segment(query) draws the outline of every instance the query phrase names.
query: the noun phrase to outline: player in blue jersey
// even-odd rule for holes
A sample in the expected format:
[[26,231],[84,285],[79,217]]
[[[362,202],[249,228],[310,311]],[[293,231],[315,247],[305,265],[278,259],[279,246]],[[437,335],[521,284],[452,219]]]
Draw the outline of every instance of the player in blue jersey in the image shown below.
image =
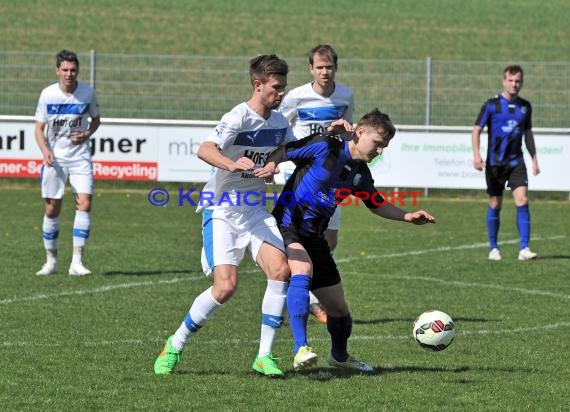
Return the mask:
[[[484,167],[489,198],[487,217],[487,228],[490,245],[489,260],[501,260],[498,238],[500,223],[500,213],[503,201],[503,193],[506,183],[511,189],[517,210],[516,221],[520,239],[520,250],[517,259],[524,261],[536,258],[537,254],[531,251],[529,246],[531,223],[529,208],[527,172],[523,156],[522,143],[524,137],[525,145],[532,159],[532,171],[535,176],[540,173],[532,128],[532,107],[530,102],[520,97],[519,93],[523,86],[524,74],[522,67],[518,65],[509,65],[503,71],[503,89],[502,93],[488,100],[483,104],[472,130],[472,145],[474,157],[474,168],[481,171]],[[486,125],[488,136],[486,162],[482,158],[480,152],[480,138],[482,130]]]
[[[311,49],[309,56],[309,71],[313,77],[313,81],[291,90],[285,97],[279,109],[290,122],[297,140],[303,138],[311,134],[324,132],[332,122],[341,118],[351,123],[354,110],[354,101],[352,89],[335,82],[335,78],[338,67],[338,55],[332,46],[324,44],[319,44]],[[338,232],[340,228],[341,208],[337,208],[330,220],[325,235],[333,255],[338,243]],[[326,314],[315,295],[311,293],[310,311],[320,323],[326,323]],[[288,169],[284,168],[286,173],[290,174]]]
[[[298,295],[308,294],[310,275],[296,272],[289,284],[290,272],[287,262],[283,240],[274,218],[264,206],[263,197],[265,190],[263,181],[254,177],[254,170],[263,166],[270,153],[279,146],[295,140],[287,120],[276,110],[284,95],[287,82],[288,67],[286,62],[275,55],[263,55],[250,60],[250,79],[253,89],[251,98],[235,107],[223,116],[215,129],[200,146],[197,156],[213,166],[212,173],[204,188],[205,192],[214,193],[214,198],[208,203],[198,207],[203,213],[203,231],[202,265],[205,275],[213,278],[213,286],[202,292],[194,301],[176,332],[168,338],[163,350],[155,361],[154,370],[156,374],[170,374],[178,363],[182,352],[189,339],[204,326],[220,307],[232,297],[238,287],[238,267],[247,252],[266,275],[267,285],[262,305],[261,333],[258,354],[253,364],[253,369],[260,374],[271,377],[280,377],[284,374],[278,367],[272,353],[273,345],[284,318],[285,306],[295,302]],[[306,337],[301,337],[304,341],[295,352],[293,365],[296,369],[310,367],[316,363],[317,356],[306,343]],[[240,193],[249,193],[247,205],[239,202]],[[302,323],[303,319],[290,316],[290,324]]]
[[42,228],[46,258],[46,262],[36,275],[49,275],[57,273],[57,245],[60,223],[59,219],[66,182],[69,179],[75,200],[76,208],[73,230],[73,254],[68,273],[74,276],[90,275],[91,271],[85,267],[82,261],[83,252],[90,232],[91,221],[90,214],[93,189],[93,170],[89,145],[89,139],[100,126],[100,118],[98,104],[94,89],[87,84],[78,81],[79,63],[76,53],[63,49],[56,55],[56,74],[59,81],[45,88],[40,95],[36,111],[35,139],[43,156],[43,166],[41,172],[41,189],[45,204],[45,211]]
[[[387,219],[404,221],[416,224],[435,223],[435,218],[425,211],[407,212],[387,202],[376,189],[367,163],[383,152],[395,134],[395,128],[387,115],[376,109],[362,116],[351,135],[350,141],[325,134],[314,134],[276,150],[270,157],[265,167],[256,172],[257,177],[266,178],[273,174],[278,163],[288,160],[295,161],[298,166],[286,184],[273,211],[284,239],[291,273],[312,273],[311,289],[327,311],[327,326],[332,342],[331,353],[327,361],[330,366],[364,372],[374,372],[373,367],[348,354],[348,341],[352,328],[352,319],[345,299],[341,277],[324,235],[325,229],[338,204],[351,195],[359,197],[372,213]],[[308,315],[308,305],[299,308],[299,314]],[[329,130],[339,127],[344,122],[340,120],[330,125]],[[345,130],[352,130],[352,126],[344,121]]]

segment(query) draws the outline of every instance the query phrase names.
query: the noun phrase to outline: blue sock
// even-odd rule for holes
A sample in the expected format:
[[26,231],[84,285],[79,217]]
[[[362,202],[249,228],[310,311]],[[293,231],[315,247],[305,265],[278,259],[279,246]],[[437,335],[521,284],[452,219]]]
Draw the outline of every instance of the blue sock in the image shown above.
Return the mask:
[[292,332],[294,343],[294,353],[296,354],[300,347],[308,345],[306,331],[309,312],[309,291],[311,280],[311,276],[304,274],[296,274],[291,276],[286,299],[287,308],[289,316],[290,326]]
[[523,206],[517,206],[517,213],[516,218],[520,239],[520,248],[523,249],[528,247],[530,236],[530,215],[529,208],[528,204]]
[[498,234],[500,226],[500,208],[494,209],[489,206],[487,216],[487,228],[490,245],[490,249],[498,248]]
[[351,334],[352,328],[352,319],[349,313],[345,317],[339,318],[335,318],[327,315],[327,328],[331,338],[332,347],[331,350],[331,354],[335,360],[342,362],[346,361],[349,355],[347,349],[348,340]]

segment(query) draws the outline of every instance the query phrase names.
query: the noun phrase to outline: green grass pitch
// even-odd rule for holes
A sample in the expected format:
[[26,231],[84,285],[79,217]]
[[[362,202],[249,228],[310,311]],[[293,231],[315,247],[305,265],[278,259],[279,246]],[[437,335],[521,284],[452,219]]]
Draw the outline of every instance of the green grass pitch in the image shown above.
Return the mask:
[[[309,319],[309,334],[313,348],[321,357],[317,369],[301,373],[292,371],[292,341],[287,322],[284,326],[274,352],[288,375],[286,380],[270,380],[254,375],[250,368],[257,349],[264,276],[248,261],[242,265],[240,287],[232,300],[199,332],[187,348],[174,376],[155,376],[151,367],[166,337],[177,328],[194,297],[210,284],[200,272],[199,257],[201,243],[200,218],[192,207],[153,207],[147,201],[147,190],[100,190],[94,200],[92,232],[85,261],[95,274],[87,278],[73,278],[65,274],[70,259],[72,210],[71,196],[65,199],[60,238],[59,275],[48,277],[35,277],[44,257],[41,235],[42,202],[36,187],[1,189],[0,264],[2,275],[0,294],[0,402],[5,410],[291,410],[499,410],[562,410],[567,407],[569,375],[568,312],[570,293],[568,278],[568,202],[531,200],[533,225],[532,246],[540,255],[535,262],[516,261],[518,246],[513,205],[505,203],[502,218],[503,262],[486,261],[485,199],[445,199],[420,197],[418,207],[426,209],[437,217],[438,224],[420,227],[381,220],[360,207],[344,207],[338,258],[354,323],[349,351],[380,369],[370,376],[340,374],[324,364],[330,345],[325,327]],[[433,353],[421,349],[411,338],[412,321],[428,307],[447,311],[457,323],[455,342],[443,352]]]

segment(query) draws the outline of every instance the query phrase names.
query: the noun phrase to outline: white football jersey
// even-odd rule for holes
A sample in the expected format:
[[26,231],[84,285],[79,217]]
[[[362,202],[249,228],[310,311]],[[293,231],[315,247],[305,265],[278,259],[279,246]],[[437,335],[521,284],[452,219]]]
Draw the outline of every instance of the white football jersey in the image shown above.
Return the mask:
[[300,139],[314,133],[320,133],[326,129],[333,121],[343,118],[351,123],[354,110],[354,101],[352,89],[342,85],[335,84],[335,88],[331,96],[327,97],[322,96],[313,90],[312,83],[308,83],[291,90],[284,98],[279,109],[291,124],[293,132],[297,139]]
[[46,124],[44,132],[48,145],[52,150],[57,160],[62,161],[68,161],[91,158],[89,140],[77,145],[73,144],[70,139],[71,131],[88,130],[89,118],[99,117],[98,103],[94,89],[87,84],[79,81],[76,88],[71,95],[66,95],[60,88],[58,82],[45,88],[40,95],[35,116],[35,120]]
[[208,181],[202,191],[200,204],[198,209],[214,207],[250,207],[255,205],[262,206],[267,203],[267,199],[263,199],[265,190],[265,181],[254,176],[254,169],[263,167],[270,154],[278,147],[290,141],[296,141],[288,122],[280,112],[272,111],[268,119],[263,118],[243,102],[224,115],[212,133],[204,140],[217,144],[223,155],[235,161],[242,157],[247,157],[255,161],[255,167],[251,170],[232,172],[214,167]]

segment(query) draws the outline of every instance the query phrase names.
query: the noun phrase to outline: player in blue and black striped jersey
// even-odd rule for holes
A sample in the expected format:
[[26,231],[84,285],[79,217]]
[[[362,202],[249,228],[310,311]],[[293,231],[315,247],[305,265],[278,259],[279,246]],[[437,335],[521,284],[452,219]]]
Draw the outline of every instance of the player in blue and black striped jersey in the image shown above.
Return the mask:
[[[528,203],[528,178],[522,150],[522,142],[524,136],[525,145],[532,159],[532,169],[535,176],[540,173],[532,128],[532,107],[529,101],[518,96],[523,84],[524,71],[520,65],[509,65],[503,71],[503,89],[502,93],[486,101],[480,111],[472,131],[472,143],[475,169],[485,171],[489,201],[487,217],[487,228],[490,245],[489,260],[501,260],[498,242],[498,235],[500,224],[500,214],[503,198],[503,192],[506,184],[511,188],[517,211],[517,226],[520,238],[519,260],[528,260],[536,258],[536,253],[529,250],[530,230],[530,215]],[[480,152],[480,134],[485,125],[487,128],[488,138],[486,162],[482,158]]]
[[[324,235],[327,225],[337,206],[350,195],[359,197],[372,213],[384,218],[409,222],[416,224],[435,223],[434,217],[424,211],[407,212],[387,202],[376,189],[367,163],[383,152],[395,134],[395,128],[387,115],[375,109],[362,117],[353,130],[351,124],[342,119],[332,123],[327,130],[336,131],[341,127],[350,133],[350,140],[326,134],[314,134],[295,142],[291,142],[273,152],[265,166],[255,173],[260,178],[270,177],[279,162],[292,160],[297,166],[284,188],[273,211],[284,239],[288,260],[292,273],[312,274],[312,279],[306,279],[310,284],[310,288],[327,311],[327,328],[331,337],[332,345],[328,363],[334,367],[366,372],[374,371],[373,367],[349,355],[347,348],[352,326],[352,321],[348,306],[345,300],[341,277]],[[287,297],[288,313],[305,320],[305,330],[300,330],[290,322],[296,346],[304,345],[303,341],[297,341],[299,336],[306,338],[306,321],[309,309],[309,297],[302,285],[296,285],[302,280],[302,276],[292,276]]]

